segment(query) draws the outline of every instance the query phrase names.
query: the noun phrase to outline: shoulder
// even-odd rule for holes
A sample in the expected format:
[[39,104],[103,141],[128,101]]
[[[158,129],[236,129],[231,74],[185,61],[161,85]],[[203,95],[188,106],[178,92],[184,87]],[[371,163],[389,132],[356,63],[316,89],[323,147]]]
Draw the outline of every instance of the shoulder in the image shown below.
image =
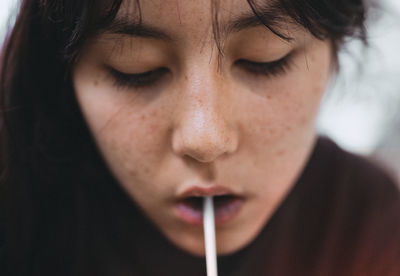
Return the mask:
[[[349,152],[342,149],[334,142],[328,138],[324,137],[319,137],[307,165],[300,178],[294,194],[298,194],[297,201],[303,201],[304,197],[312,200],[307,200],[306,205],[322,206],[326,209],[331,209],[332,213],[336,213],[342,211],[347,214],[342,219],[350,217],[353,212],[358,220],[362,218],[362,215],[368,215],[373,210],[397,208],[400,201],[400,193],[399,186],[391,175],[378,164],[364,157]],[[331,210],[324,210],[327,212]]]
[[325,166],[325,170],[329,171],[330,177],[328,181],[335,185],[336,193],[342,197],[347,195],[353,204],[355,200],[363,201],[361,203],[369,204],[386,205],[392,202],[398,202],[400,199],[400,192],[399,185],[391,175],[380,164],[369,159],[344,150],[331,140],[325,137],[320,137],[317,143],[316,150],[316,154],[320,154]]
[[364,157],[345,151],[327,138],[320,138],[317,145],[320,154],[326,156],[320,158],[328,165],[329,178],[325,178],[325,187],[328,192],[325,198],[330,199],[327,208],[330,217],[330,221],[328,233],[331,244],[326,246],[334,247],[337,254],[347,258],[355,259],[353,266],[354,275],[399,275],[392,272],[400,274],[400,219],[400,192],[398,184],[391,175],[378,164]]
[[319,138],[314,154],[319,156],[323,170],[320,177],[321,182],[314,185],[321,185],[326,194],[324,199],[328,199],[333,214],[340,215],[340,220],[345,220],[349,223],[353,222],[365,223],[372,219],[383,223],[386,216],[392,218],[384,223],[397,224],[400,228],[400,192],[399,185],[392,176],[377,163],[364,157],[345,151],[328,138]]

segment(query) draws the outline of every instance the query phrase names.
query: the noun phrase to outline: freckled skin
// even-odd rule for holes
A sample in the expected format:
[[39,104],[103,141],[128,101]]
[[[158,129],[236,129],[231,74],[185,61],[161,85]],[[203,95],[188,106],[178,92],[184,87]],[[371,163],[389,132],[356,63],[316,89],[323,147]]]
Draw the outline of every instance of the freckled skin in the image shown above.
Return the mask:
[[[224,41],[224,54],[218,71],[218,56],[212,36],[210,1],[155,0],[142,2],[143,21],[176,34],[177,40],[171,43],[150,39],[108,36],[90,40],[85,46],[73,71],[73,78],[76,95],[84,116],[104,159],[121,186],[165,236],[177,246],[195,255],[204,255],[202,228],[183,223],[176,214],[174,202],[178,193],[191,183],[226,186],[244,197],[246,201],[237,217],[228,223],[217,228],[217,245],[219,254],[226,254],[234,252],[245,246],[254,239],[294,184],[305,165],[315,141],[315,120],[324,90],[329,80],[332,64],[330,42],[318,40],[299,28],[292,33],[297,40],[292,45],[279,39],[263,27],[257,27],[230,35]],[[114,81],[101,64],[110,65],[129,73],[145,72],[163,66],[169,69],[169,76],[153,86],[141,89],[114,86]],[[241,59],[249,59],[262,62],[284,57],[291,50],[295,51],[291,67],[284,74],[273,76],[255,76],[236,66],[235,61]],[[221,20],[227,20],[244,11],[251,11],[245,1],[235,0],[222,0],[220,14]],[[129,13],[127,6],[123,5],[120,13]]]

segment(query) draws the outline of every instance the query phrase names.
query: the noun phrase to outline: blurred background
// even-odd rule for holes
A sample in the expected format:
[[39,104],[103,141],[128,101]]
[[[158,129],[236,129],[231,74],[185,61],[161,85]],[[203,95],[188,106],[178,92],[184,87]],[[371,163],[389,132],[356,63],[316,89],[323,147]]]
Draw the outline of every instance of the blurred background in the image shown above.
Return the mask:
[[396,176],[400,184],[400,0],[381,0],[377,1],[381,7],[371,14],[370,20],[367,25],[370,46],[366,47],[356,41],[350,41],[340,55],[340,72],[326,95],[319,118],[318,126],[320,133],[328,135],[344,148],[350,151],[367,156],[380,162]]
[[[327,93],[323,103],[318,121],[318,129],[320,133],[329,136],[344,148],[355,153],[367,156],[380,162],[400,180],[400,0],[380,0],[380,9],[373,13],[370,21],[367,26],[371,44],[366,48],[358,41],[349,41],[340,55],[340,73],[333,81]],[[0,39],[1,43],[15,20],[19,0],[2,0],[0,4]]]

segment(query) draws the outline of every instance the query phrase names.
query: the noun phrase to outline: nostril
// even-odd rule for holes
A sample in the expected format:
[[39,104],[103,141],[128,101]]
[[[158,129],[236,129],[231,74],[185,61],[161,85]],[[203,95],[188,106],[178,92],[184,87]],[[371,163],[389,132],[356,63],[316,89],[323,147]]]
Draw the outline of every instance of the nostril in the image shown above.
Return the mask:
[[192,137],[179,137],[174,139],[172,147],[175,153],[182,157],[188,157],[202,163],[208,163],[212,162],[219,157],[232,152],[236,151],[236,142],[232,140],[233,138],[228,138],[220,137],[220,139],[216,139],[215,137],[208,137],[197,135],[198,136],[193,135]]
[[209,163],[213,161],[223,154],[224,153],[216,149],[213,149],[210,145],[210,147],[203,150],[186,150],[184,154],[202,163]]

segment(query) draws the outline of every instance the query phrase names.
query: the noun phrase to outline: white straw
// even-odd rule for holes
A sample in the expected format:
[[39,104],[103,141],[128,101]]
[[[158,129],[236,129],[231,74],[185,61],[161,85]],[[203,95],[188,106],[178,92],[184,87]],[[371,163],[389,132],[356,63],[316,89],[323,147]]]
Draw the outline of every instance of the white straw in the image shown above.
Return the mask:
[[210,196],[205,196],[203,204],[203,218],[204,236],[205,242],[206,258],[207,276],[218,276],[217,269],[217,258],[216,249],[215,226],[214,215],[213,198]]

